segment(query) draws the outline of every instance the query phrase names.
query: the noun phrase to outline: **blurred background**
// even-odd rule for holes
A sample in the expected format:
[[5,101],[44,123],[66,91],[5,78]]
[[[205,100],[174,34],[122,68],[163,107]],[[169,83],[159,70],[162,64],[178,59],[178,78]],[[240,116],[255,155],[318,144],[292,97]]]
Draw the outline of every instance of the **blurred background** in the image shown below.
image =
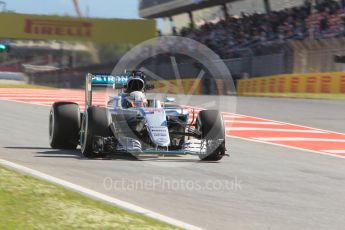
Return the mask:
[[[279,87],[278,83],[257,82],[248,80],[264,76],[279,76],[283,74],[314,74],[316,81],[327,83],[322,77],[323,73],[335,73],[344,71],[344,65],[334,62],[334,55],[342,56],[345,52],[344,40],[345,32],[345,0],[198,0],[128,0],[124,1],[58,0],[48,2],[43,0],[27,1],[13,0],[9,1],[3,0],[0,5],[0,77],[2,81],[43,85],[67,88],[82,88],[84,84],[84,77],[87,72],[110,72],[124,53],[139,43],[158,36],[173,35],[190,38],[202,43],[217,53],[226,64],[235,80],[244,79],[239,91],[243,94],[259,92],[262,87],[262,92],[288,91],[289,86]],[[175,75],[169,58],[157,56],[146,62],[146,67],[166,80],[173,79]],[[182,78],[189,79],[196,78],[200,67],[196,61],[190,58],[180,57],[177,62]],[[216,78],[210,82],[206,80],[199,90],[207,94],[229,94],[226,80],[218,83]],[[170,44],[171,47],[162,47],[173,53],[175,44]],[[336,76],[337,85],[342,85],[343,78]],[[343,93],[344,87],[334,93]],[[308,84],[308,75],[304,84]],[[259,84],[267,84],[260,88]]]

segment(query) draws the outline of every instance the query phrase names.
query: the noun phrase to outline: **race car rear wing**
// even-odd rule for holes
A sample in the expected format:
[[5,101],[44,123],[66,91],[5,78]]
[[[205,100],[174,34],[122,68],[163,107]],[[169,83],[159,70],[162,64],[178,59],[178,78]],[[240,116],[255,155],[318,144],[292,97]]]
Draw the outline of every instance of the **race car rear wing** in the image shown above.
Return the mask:
[[[127,82],[131,87],[130,80],[133,84],[134,80],[139,80],[141,81],[143,85],[142,89],[138,89],[140,90],[144,90],[145,91],[154,89],[154,85],[150,84],[147,83],[145,79],[146,77],[142,72],[138,71],[130,71],[120,75],[103,74],[97,73],[89,73],[86,75],[85,96],[85,106],[88,107],[92,105],[92,91],[94,87],[111,87],[114,89],[125,89],[127,86]],[[139,90],[134,88],[133,88],[135,90]]]
[[86,75],[85,96],[85,106],[88,107],[92,105],[92,92],[93,88],[98,87],[111,87],[115,89],[123,89],[126,85],[128,81],[131,77],[129,74],[126,74],[114,76],[110,74],[89,73]]
[[118,88],[123,88],[127,83],[131,76],[127,75],[116,76],[105,74],[92,74],[91,83],[92,86],[95,87],[106,87],[110,86]]

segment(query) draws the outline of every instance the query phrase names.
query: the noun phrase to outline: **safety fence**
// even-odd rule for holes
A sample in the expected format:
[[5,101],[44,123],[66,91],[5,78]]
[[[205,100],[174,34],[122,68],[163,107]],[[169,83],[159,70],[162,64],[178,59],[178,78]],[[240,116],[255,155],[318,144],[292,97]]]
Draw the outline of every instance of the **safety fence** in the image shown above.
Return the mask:
[[276,94],[278,95],[281,94],[297,93],[320,94],[345,94],[345,72],[334,72],[332,73],[323,73],[301,74],[294,74],[278,75],[272,76],[238,80],[237,85],[237,91],[238,95],[247,96],[260,96]]
[[345,70],[344,64],[339,64],[334,61],[334,55],[345,55],[345,37],[340,38],[332,38],[316,40],[317,39],[309,39],[301,41],[294,41],[289,43],[289,48],[293,51],[292,66],[292,73],[309,73],[332,72],[339,72]]

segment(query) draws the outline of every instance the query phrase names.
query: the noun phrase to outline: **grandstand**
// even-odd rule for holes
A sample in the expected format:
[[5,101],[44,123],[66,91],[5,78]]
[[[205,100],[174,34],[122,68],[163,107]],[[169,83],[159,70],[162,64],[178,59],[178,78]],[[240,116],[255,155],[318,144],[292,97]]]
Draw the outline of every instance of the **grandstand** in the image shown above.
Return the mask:
[[[327,0],[320,0],[316,1],[306,0],[285,1],[281,0],[275,1],[257,1],[251,0],[233,1],[229,0],[211,1],[187,1],[172,0],[168,1],[142,0],[139,11],[141,16],[147,18],[168,18],[172,27],[172,33],[194,39],[206,45],[223,58],[232,72],[238,75],[247,74],[251,76],[260,76],[296,72],[322,72],[343,70],[340,66],[335,64],[332,58],[334,54],[341,54],[345,53],[343,38],[345,34],[345,18],[344,13],[345,1]],[[213,6],[212,13],[214,17],[199,23],[195,23],[195,16],[205,8],[209,9]],[[177,21],[181,15],[188,15],[183,27],[176,27]]]
[[[297,6],[292,3],[299,3],[299,1],[289,1],[290,8],[277,11],[270,11],[270,2],[264,1],[267,11],[264,13],[255,13],[249,14],[242,10],[240,17],[233,15],[229,15],[227,3],[236,2],[227,0],[217,1],[192,1],[193,3],[184,2],[183,7],[178,7],[179,1],[167,1],[142,0],[140,7],[141,15],[148,18],[155,17],[171,17],[174,15],[187,12],[191,15],[193,10],[216,5],[223,4],[224,18],[219,17],[215,22],[206,22],[198,28],[193,28],[194,23],[192,15],[190,17],[190,28],[185,27],[180,30],[180,35],[192,38],[201,42],[219,51],[226,49],[227,53],[220,55],[226,58],[231,56],[230,52],[231,48],[245,48],[252,45],[269,41],[278,40],[303,39],[307,37],[314,37],[319,38],[339,36],[343,35],[343,6],[339,3],[335,1],[322,1],[315,5],[315,13],[310,1],[304,1],[303,4]],[[219,43],[222,47],[213,47]],[[152,14],[148,14],[149,10]]]

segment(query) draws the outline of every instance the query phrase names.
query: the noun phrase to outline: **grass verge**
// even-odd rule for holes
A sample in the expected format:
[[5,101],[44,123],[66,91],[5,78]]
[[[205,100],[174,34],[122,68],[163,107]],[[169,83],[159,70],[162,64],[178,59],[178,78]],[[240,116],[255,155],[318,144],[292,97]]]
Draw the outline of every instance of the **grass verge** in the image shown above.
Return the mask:
[[176,229],[178,228],[150,219],[138,214],[128,212],[122,209],[97,201],[88,198],[59,186],[0,167],[0,229],[97,229]]

